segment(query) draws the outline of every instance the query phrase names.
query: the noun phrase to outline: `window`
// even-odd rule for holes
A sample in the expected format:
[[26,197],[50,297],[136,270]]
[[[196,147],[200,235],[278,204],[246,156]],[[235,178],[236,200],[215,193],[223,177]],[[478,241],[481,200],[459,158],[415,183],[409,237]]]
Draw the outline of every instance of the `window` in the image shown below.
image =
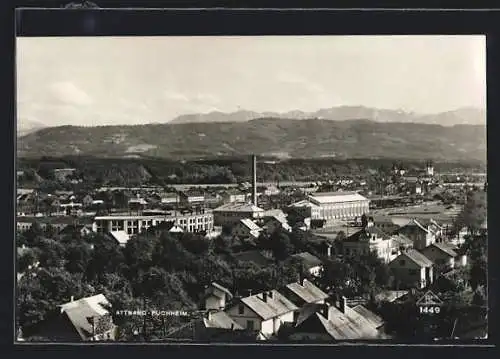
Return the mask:
[[238,308],[238,312],[240,315],[244,314],[244,305],[242,304],[240,304]]
[[254,330],[254,322],[251,320],[247,320],[247,323],[246,328],[249,330]]

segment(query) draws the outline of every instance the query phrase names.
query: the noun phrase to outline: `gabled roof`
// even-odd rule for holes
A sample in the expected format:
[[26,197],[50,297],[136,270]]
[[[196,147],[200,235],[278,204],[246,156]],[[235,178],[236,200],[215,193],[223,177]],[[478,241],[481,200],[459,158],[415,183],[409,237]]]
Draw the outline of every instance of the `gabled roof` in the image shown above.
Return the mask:
[[303,252],[295,254],[290,257],[293,258],[300,260],[306,267],[308,269],[322,265],[322,261],[317,257],[308,252]]
[[264,320],[267,320],[293,311],[299,309],[292,302],[275,290],[272,290],[264,293],[268,293],[266,301],[265,303],[263,299],[264,295],[261,293],[247,297],[241,299],[241,301]]
[[216,328],[227,329],[240,330],[245,329],[232,319],[228,314],[223,311],[219,311],[214,313],[210,313],[210,318],[203,318],[204,322],[206,328]]
[[217,296],[218,296],[219,292],[220,294],[225,293],[228,297],[229,299],[233,298],[233,294],[226,288],[219,284],[213,281],[207,290],[207,293],[213,294]]
[[358,305],[352,308],[352,309],[363,317],[370,322],[373,327],[377,328],[381,327],[384,323],[383,319],[362,305]]
[[109,314],[109,311],[105,308],[110,305],[108,301],[102,293],[91,297],[82,298],[82,299],[70,302],[60,305],[61,313],[65,313],[82,339],[86,339],[92,336],[93,330],[100,330],[95,326],[93,327],[89,318],[98,318]]
[[129,235],[124,231],[113,231],[109,233],[119,244],[126,244],[130,239]]
[[319,208],[319,206],[315,204],[308,200],[302,200],[298,202],[292,203],[289,207],[299,208],[304,207],[316,208]]
[[256,223],[249,219],[245,218],[246,219],[241,219],[240,222],[242,224],[246,227],[251,231],[260,231],[261,229]]
[[377,300],[382,301],[392,302],[398,299],[403,297],[408,294],[408,290],[401,290],[397,291],[387,290],[379,293],[375,296]]
[[413,241],[409,238],[403,234],[399,233],[397,233],[393,235],[392,234],[391,238],[393,242],[393,245],[400,246],[409,246],[413,245]]
[[401,256],[405,256],[406,257],[421,267],[429,267],[433,265],[432,261],[430,260],[421,253],[419,251],[412,249],[409,250],[401,254],[393,261],[397,261]]
[[440,250],[442,252],[446,254],[451,257],[455,257],[458,256],[458,253],[454,250],[452,246],[450,246],[445,243],[438,243],[436,242],[427,247],[422,250],[424,253],[429,250],[427,249],[430,248],[436,248]]
[[373,235],[377,236],[379,238],[388,239],[389,237],[386,233],[379,228],[374,226],[368,226],[351,235],[344,240],[345,241],[353,242],[358,241],[365,241],[370,240]]
[[296,282],[288,284],[286,287],[295,294],[307,303],[313,303],[318,301],[323,300],[328,298],[328,294],[325,293],[319,288],[312,283],[305,279],[302,284]]

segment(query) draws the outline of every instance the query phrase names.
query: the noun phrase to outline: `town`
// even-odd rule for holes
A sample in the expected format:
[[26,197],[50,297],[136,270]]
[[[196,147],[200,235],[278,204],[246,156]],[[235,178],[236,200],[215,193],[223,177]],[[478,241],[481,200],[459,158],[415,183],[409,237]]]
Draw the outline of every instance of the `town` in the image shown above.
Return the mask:
[[[336,342],[350,340],[413,340],[482,339],[487,338],[487,183],[485,169],[451,167],[425,160],[411,164],[394,160],[384,166],[351,164],[352,170],[307,176],[274,176],[270,171],[280,165],[280,161],[251,155],[238,163],[242,174],[218,164],[214,182],[179,179],[179,172],[153,184],[151,172],[140,181],[108,181],[105,175],[89,180],[92,169],[73,168],[57,160],[55,165],[43,167],[43,158],[17,168],[17,325],[19,341],[278,342]],[[307,172],[305,160],[294,167],[294,173]],[[339,165],[326,161],[321,166],[332,169]]]

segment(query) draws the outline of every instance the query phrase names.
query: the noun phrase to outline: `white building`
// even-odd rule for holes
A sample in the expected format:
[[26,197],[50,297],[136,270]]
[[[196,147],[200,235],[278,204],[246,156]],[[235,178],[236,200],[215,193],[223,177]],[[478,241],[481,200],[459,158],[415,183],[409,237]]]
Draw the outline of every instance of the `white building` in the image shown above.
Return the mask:
[[271,290],[243,298],[225,311],[236,323],[249,330],[258,330],[263,338],[267,338],[277,333],[284,322],[293,323],[294,319],[294,312],[299,308],[276,290]]
[[327,222],[337,220],[344,220],[353,219],[361,216],[369,211],[369,206],[370,200],[355,192],[316,192],[316,193],[309,195],[307,200],[293,204],[292,207],[297,208],[303,211],[305,217],[309,217],[313,220],[323,220]]
[[258,238],[262,230],[263,229],[250,219],[246,218],[241,220],[235,224],[232,230],[232,236],[240,238],[254,238],[254,239]]
[[104,216],[96,216],[93,225],[93,231],[103,233],[117,231],[124,231],[129,235],[137,234],[157,225],[164,222],[170,222],[179,227],[184,231],[191,232],[207,231],[212,231],[214,226],[213,215],[211,212],[201,211],[203,212],[189,213],[184,214],[176,212],[174,215],[131,215],[127,214]]

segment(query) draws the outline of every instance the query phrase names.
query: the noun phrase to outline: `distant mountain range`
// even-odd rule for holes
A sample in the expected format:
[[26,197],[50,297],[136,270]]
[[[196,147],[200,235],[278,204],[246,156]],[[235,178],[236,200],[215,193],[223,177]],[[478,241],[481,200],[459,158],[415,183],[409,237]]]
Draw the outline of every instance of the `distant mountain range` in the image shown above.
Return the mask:
[[321,109],[314,112],[292,111],[284,113],[266,112],[261,113],[252,111],[243,110],[230,113],[216,112],[212,112],[205,114],[190,114],[178,116],[168,123],[174,124],[189,123],[234,122],[244,122],[260,118],[277,118],[302,120],[303,119],[320,119],[342,121],[346,120],[359,119],[371,120],[384,123],[413,123],[436,124],[444,126],[451,126],[459,124],[486,125],[486,111],[474,108],[461,108],[456,110],[436,114],[426,115],[405,112],[398,110],[377,109],[360,106],[341,106],[325,109]]
[[[324,157],[347,158],[383,158],[450,161],[473,160],[486,161],[486,128],[484,120],[481,124],[444,126],[440,124],[396,122],[395,118],[386,116],[387,122],[377,122],[368,119],[332,120],[319,119],[265,118],[252,119],[242,111],[238,115],[241,120],[225,121],[219,118],[236,118],[229,114],[221,116],[207,114],[204,122],[154,124],[127,126],[111,126],[89,127],[64,126],[41,129],[18,138],[18,156],[28,157],[49,156],[84,155],[103,157],[154,157],[180,159],[198,159],[216,156],[236,156],[254,154],[284,158],[313,158]],[[454,112],[427,117],[427,121],[458,121],[461,117]],[[325,115],[331,112],[339,113],[337,109],[323,111]],[[190,117],[184,117],[176,122],[185,121]],[[361,109],[359,115],[353,117],[364,117]]]

